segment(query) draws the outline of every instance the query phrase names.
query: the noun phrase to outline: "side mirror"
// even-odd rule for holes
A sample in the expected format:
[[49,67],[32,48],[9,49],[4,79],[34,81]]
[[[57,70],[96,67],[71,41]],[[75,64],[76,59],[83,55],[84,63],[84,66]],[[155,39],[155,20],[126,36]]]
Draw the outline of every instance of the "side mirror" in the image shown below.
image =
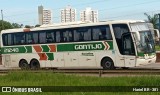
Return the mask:
[[154,31],[155,37],[160,38],[159,30],[158,29],[154,29]]
[[132,32],[135,39],[135,41],[140,41],[140,35],[138,31],[134,32]]

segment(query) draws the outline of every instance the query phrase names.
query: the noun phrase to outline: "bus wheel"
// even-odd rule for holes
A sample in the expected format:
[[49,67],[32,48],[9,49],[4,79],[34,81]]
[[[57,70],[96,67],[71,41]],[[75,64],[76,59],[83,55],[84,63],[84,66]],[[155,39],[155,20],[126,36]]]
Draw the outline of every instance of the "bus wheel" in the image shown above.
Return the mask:
[[30,67],[32,70],[36,70],[40,69],[40,65],[38,61],[39,60],[33,59],[30,63]]
[[110,70],[115,69],[114,65],[114,61],[113,63],[112,59],[108,58],[104,58],[101,63],[101,64],[103,68],[103,69]]
[[21,60],[19,63],[19,67],[23,70],[31,69],[30,68],[28,62],[25,60]]

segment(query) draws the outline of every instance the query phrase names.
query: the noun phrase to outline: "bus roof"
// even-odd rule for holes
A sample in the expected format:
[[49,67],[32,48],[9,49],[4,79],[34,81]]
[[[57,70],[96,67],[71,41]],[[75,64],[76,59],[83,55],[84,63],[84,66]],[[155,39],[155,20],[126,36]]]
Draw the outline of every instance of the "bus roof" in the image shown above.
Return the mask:
[[116,24],[131,23],[141,23],[146,21],[140,20],[114,20],[112,21],[100,21],[95,23],[91,22],[74,22],[66,23],[62,23],[47,25],[43,25],[39,27],[31,28],[24,28],[10,29],[3,30],[2,29],[1,34],[6,33],[21,32],[23,32],[36,31],[40,30],[38,31],[48,29],[48,30],[53,29],[57,29],[68,28],[75,27],[90,26],[102,25],[109,24]]

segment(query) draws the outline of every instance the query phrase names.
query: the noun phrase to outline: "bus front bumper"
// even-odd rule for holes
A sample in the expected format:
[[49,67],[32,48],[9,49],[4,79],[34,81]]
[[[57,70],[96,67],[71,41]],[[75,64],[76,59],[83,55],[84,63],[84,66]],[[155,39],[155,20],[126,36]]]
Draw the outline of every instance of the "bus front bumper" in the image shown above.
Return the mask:
[[144,59],[146,58],[137,58],[136,67],[138,66],[149,65],[147,64],[152,64],[156,63],[156,56],[153,56],[155,57]]

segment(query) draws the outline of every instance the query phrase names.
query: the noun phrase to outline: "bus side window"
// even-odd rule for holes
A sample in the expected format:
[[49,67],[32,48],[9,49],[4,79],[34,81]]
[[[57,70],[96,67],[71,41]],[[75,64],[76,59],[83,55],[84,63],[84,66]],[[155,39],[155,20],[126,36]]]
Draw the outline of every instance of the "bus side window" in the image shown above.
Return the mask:
[[14,34],[14,44],[17,45],[21,45],[25,44],[25,34],[23,33],[18,33]]
[[27,44],[32,44],[33,42],[33,38],[31,33],[27,34],[26,35],[26,40]]
[[8,45],[14,45],[14,40],[12,40],[14,36],[13,34],[8,34]]
[[60,36],[60,31],[57,31],[56,34],[56,42],[60,42],[61,37]]
[[3,34],[2,37],[3,41],[3,45],[6,46],[10,45],[8,43],[8,35],[10,34]]
[[40,32],[39,35],[39,43],[42,44],[46,43],[46,32],[44,31],[42,32]]
[[70,30],[68,34],[69,38],[69,41],[72,42],[73,40],[73,32],[71,31]]
[[38,42],[38,33],[27,33],[26,36],[26,40],[27,44],[37,44]]
[[55,42],[54,39],[54,32],[47,32],[46,35],[46,43],[50,43]]
[[112,38],[109,26],[107,25],[105,26],[96,26],[92,28],[92,36],[93,40],[112,40]]
[[99,28],[94,27],[92,31],[92,36],[93,40],[99,40],[102,35],[102,34]]
[[[118,48],[121,54],[123,55],[123,50],[124,52],[122,44],[123,40],[122,42],[123,39],[122,38],[123,36],[121,35],[125,35],[124,34],[129,32],[129,29],[127,24],[114,24],[112,25],[114,32],[115,37],[118,47]],[[128,40],[127,39],[127,41],[128,41]]]
[[38,44],[39,38],[38,40],[39,36],[38,38],[38,32],[34,32],[36,33],[33,33],[33,44]]
[[78,35],[77,40],[80,41],[90,41],[91,39],[91,28],[86,27],[82,27],[78,29],[77,29],[76,33],[77,32],[75,35],[77,34]]

